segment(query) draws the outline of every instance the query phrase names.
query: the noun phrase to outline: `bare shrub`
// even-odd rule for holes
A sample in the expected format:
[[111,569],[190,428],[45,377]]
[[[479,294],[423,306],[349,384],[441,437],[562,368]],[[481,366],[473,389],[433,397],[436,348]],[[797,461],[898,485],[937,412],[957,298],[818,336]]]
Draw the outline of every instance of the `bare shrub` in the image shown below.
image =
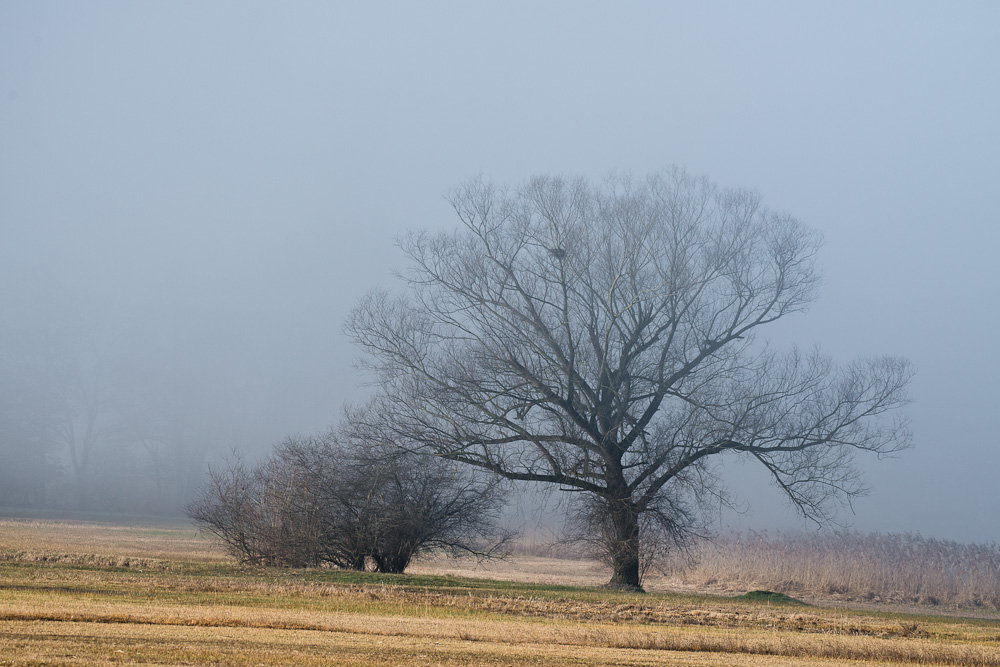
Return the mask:
[[196,523],[222,539],[230,553],[245,563],[299,567],[326,564],[357,570],[372,568],[384,572],[402,572],[417,554],[433,549],[455,554],[462,552],[483,556],[495,555],[512,535],[498,526],[503,502],[502,488],[496,479],[467,470],[456,470],[454,464],[439,458],[408,452],[389,445],[360,442],[332,431],[315,436],[286,438],[263,463],[251,467],[236,456],[222,469],[212,469],[199,497],[189,506],[188,514]]
[[267,516],[265,496],[265,470],[263,466],[251,466],[236,452],[222,468],[209,468],[208,480],[202,487],[200,493],[187,509],[188,514],[199,526],[220,538],[230,554],[239,558],[241,562],[255,564],[270,564],[274,562],[274,549],[270,539],[271,531],[267,530]]

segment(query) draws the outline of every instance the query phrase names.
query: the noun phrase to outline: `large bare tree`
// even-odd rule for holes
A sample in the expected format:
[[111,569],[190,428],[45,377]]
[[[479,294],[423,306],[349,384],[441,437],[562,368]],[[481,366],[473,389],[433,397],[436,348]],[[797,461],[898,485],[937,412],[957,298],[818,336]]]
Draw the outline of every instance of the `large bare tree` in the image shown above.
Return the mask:
[[832,517],[838,503],[865,490],[853,463],[857,451],[892,454],[910,443],[905,419],[898,414],[912,370],[904,358],[880,357],[838,366],[816,352],[778,354],[756,335],[758,328],[805,309],[814,298],[818,276],[813,263],[821,238],[789,215],[768,210],[754,192],[722,188],[676,168],[642,178],[612,177],[599,184],[540,176],[515,189],[499,188],[478,178],[449,196],[462,226],[456,232],[413,232],[400,242],[411,261],[405,295],[371,292],[352,313],[345,328],[365,352],[364,361],[377,376],[382,427],[395,441],[513,479],[547,483],[585,494],[595,530],[604,530],[613,572],[611,585],[639,588],[642,539],[682,534],[699,495],[715,487],[715,461],[728,452],[759,462],[802,514],[822,522]]

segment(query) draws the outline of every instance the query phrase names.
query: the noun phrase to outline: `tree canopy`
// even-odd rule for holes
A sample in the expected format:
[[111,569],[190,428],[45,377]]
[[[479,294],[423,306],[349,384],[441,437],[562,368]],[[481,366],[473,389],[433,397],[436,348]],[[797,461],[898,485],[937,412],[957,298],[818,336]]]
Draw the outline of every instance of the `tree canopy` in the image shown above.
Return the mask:
[[638,178],[616,176],[599,183],[540,176],[509,190],[478,178],[452,192],[449,199],[461,224],[455,232],[412,232],[400,242],[409,259],[405,294],[371,291],[353,311],[346,326],[380,386],[370,428],[406,447],[481,468],[508,479],[548,483],[585,494],[595,530],[604,533],[615,586],[639,587],[642,539],[685,534],[705,494],[719,488],[714,461],[727,452],[757,461],[803,515],[822,522],[832,516],[839,502],[866,490],[853,462],[858,451],[888,455],[909,445],[907,422],[899,413],[912,372],[906,359],[884,356],[838,365],[815,351],[775,351],[758,334],[759,328],[806,309],[816,295],[819,235],[789,215],[769,210],[754,191],[722,188],[677,168]]

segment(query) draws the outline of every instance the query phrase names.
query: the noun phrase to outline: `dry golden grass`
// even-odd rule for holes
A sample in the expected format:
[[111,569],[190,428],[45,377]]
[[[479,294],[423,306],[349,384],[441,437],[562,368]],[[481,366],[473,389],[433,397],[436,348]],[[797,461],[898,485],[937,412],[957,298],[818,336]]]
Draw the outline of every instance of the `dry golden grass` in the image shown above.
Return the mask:
[[30,519],[0,519],[0,559],[10,559],[19,553],[21,558],[44,557],[56,562],[89,557],[95,561],[101,558],[108,560],[127,558],[155,561],[172,559],[221,562],[229,560],[224,551],[210,536],[201,533],[195,528],[184,524],[170,525],[140,526],[67,521],[54,521]]
[[[348,643],[364,653],[378,654],[380,647],[423,644],[433,653],[462,646],[469,664],[487,663],[499,656],[508,661],[561,664],[689,664],[692,653],[709,653],[729,664],[738,656],[769,657],[764,663],[747,661],[743,664],[774,664],[776,658],[816,659],[820,658],[893,664],[1000,665],[1000,654],[994,649],[964,642],[852,634],[808,634],[770,628],[760,618],[731,627],[697,623],[643,627],[632,623],[585,622],[477,615],[449,617],[396,615],[386,608],[375,614],[215,606],[137,604],[116,602],[50,600],[56,610],[40,609],[37,600],[24,599],[13,604],[0,602],[0,649],[6,654],[51,658],[57,652],[93,660],[111,655],[105,650],[126,627],[131,638],[159,627],[157,644],[131,646],[130,655],[137,661],[163,661],[167,656],[179,664],[187,660],[177,646],[190,644],[194,637],[243,637],[239,648],[216,645],[203,655],[214,663],[223,655],[234,664],[253,664],[278,644],[286,645],[290,634],[314,633],[328,644]],[[364,664],[384,664],[371,655]],[[99,650],[83,645],[100,640]],[[37,631],[42,625],[49,628],[43,635]],[[814,618],[802,622],[819,626]],[[193,632],[213,628],[217,633]],[[787,664],[809,664],[797,660]]]
[[[414,562],[406,571],[417,574],[468,577],[482,577],[504,581],[513,581],[570,586],[601,586],[610,579],[610,569],[597,561],[581,559],[562,559],[551,557],[524,555],[518,555],[507,559],[479,562],[472,558],[451,558],[444,556],[425,556]],[[658,584],[663,583],[656,579],[651,590],[663,590]]]
[[[997,621],[868,613],[839,609],[769,605],[739,600],[666,594],[632,595],[587,589],[415,576],[403,577],[362,576],[333,571],[242,569],[224,560],[206,543],[186,529],[127,529],[118,527],[0,521],[0,612],[0,665],[209,664],[246,665],[485,665],[508,664],[561,665],[748,665],[927,664],[1000,666],[1000,625]],[[541,580],[551,576],[564,583],[604,574],[578,564],[558,571],[552,558],[530,561],[520,576]],[[497,567],[496,577],[517,577],[516,563]],[[123,546],[117,554],[108,547],[116,535]],[[420,569],[446,568],[445,562],[429,562]]]
[[[422,665],[480,667],[501,665],[592,666],[642,665],[667,667],[731,665],[735,667],[803,667],[818,664],[814,659],[767,655],[700,653],[638,648],[585,647],[514,642],[396,636],[373,636],[323,631],[157,626],[110,626],[96,630],[87,624],[33,623],[0,623],[4,636],[17,648],[19,657],[11,661],[0,657],[0,665],[96,665],[119,664],[250,665],[299,666],[340,665],[366,667],[389,665]],[[841,660],[824,660],[822,664],[832,667],[859,663]]]

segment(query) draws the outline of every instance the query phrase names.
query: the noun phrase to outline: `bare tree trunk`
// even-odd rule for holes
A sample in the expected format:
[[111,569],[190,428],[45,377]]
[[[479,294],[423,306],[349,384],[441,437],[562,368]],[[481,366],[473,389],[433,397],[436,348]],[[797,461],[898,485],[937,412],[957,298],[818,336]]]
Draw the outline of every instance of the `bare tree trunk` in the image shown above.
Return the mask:
[[608,587],[625,590],[641,591],[640,550],[639,512],[627,499],[612,502],[609,513],[614,539],[609,545],[611,562],[613,571]]

